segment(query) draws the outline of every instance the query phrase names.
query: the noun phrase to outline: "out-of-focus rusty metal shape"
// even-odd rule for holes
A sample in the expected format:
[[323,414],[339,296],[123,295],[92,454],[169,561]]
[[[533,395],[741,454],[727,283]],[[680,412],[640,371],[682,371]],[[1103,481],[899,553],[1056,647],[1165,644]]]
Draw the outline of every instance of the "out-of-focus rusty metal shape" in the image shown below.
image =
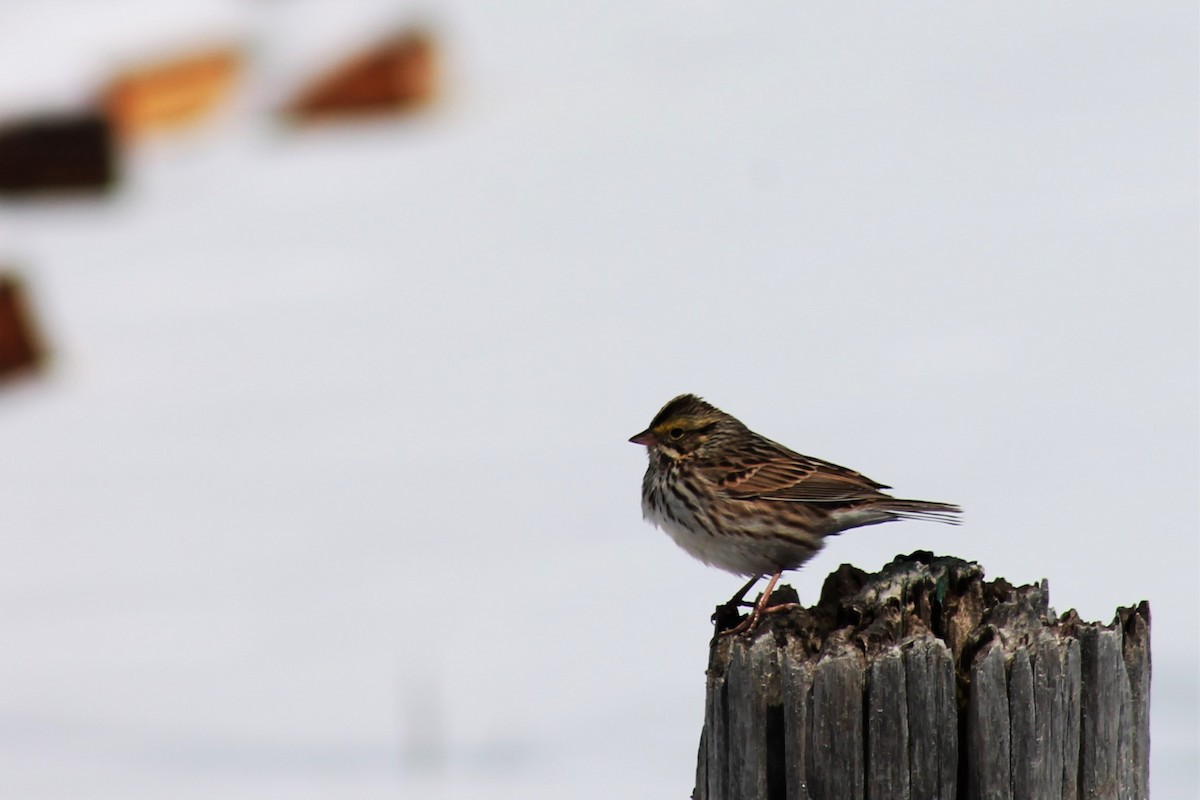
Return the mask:
[[39,337],[36,333],[22,281],[10,272],[0,270],[0,381],[23,374],[36,371],[43,365],[45,353]]
[[357,55],[348,59],[309,85],[284,109],[287,115],[297,121],[319,121],[327,119],[410,111],[427,105],[433,98],[436,91],[436,49],[433,37],[426,31],[414,30],[395,35]]
[[117,154],[110,126],[105,116],[94,112],[77,114],[33,117],[0,124],[0,195],[19,196],[37,193],[72,192],[100,192],[111,188],[117,179]]
[[232,46],[202,52],[133,68],[116,75],[103,93],[103,105],[114,127],[122,138],[134,138],[160,131],[177,129],[199,121],[214,111],[230,94],[241,74],[244,60],[240,50]]

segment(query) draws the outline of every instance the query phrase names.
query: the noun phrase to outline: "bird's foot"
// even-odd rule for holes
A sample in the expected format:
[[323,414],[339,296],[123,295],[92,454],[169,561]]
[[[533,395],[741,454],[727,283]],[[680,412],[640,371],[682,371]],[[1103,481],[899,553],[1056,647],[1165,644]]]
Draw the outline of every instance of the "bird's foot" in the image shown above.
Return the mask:
[[735,627],[719,631],[717,636],[721,637],[754,632],[764,615],[778,613],[803,608],[799,603],[788,602],[771,606],[760,609],[756,608]]
[[752,612],[732,628],[723,629],[723,622],[727,623],[737,618],[737,609],[745,593],[753,583],[747,584],[742,591],[723,606],[718,607],[717,611],[713,616],[717,631],[714,642],[717,638],[753,632],[764,613],[775,613],[800,607],[798,603],[785,603],[767,606],[773,591],[782,573],[777,571],[770,579],[764,591],[754,605]]

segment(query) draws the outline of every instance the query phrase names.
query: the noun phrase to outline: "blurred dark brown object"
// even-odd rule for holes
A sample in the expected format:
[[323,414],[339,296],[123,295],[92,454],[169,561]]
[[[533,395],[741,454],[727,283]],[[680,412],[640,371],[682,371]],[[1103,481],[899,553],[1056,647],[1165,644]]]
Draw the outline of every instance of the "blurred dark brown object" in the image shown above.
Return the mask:
[[125,139],[157,131],[181,127],[197,121],[214,110],[229,94],[241,71],[242,59],[240,52],[232,47],[208,51],[131,69],[115,77],[104,92],[103,105],[115,130]]
[[22,282],[13,275],[0,273],[0,380],[24,372],[36,370],[42,364],[44,352],[33,328]]
[[116,179],[116,155],[109,125],[104,117],[95,113],[77,115],[35,118],[0,126],[0,194],[21,194],[46,191],[103,191],[111,188]]
[[411,110],[425,105],[432,99],[435,91],[435,48],[431,35],[415,31],[396,35],[360,54],[349,59],[308,86],[286,110],[292,118],[304,121]]

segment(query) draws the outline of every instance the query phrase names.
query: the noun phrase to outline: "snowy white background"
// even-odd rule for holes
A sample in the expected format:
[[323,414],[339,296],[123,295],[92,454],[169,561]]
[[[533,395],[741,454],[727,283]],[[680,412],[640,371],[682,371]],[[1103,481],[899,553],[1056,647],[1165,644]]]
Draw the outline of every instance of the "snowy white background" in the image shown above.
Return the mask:
[[[792,581],[808,602],[840,562],[871,569],[918,547],[972,559],[1016,583],[1049,578],[1055,607],[1108,621],[1116,607],[1149,598],[1154,616],[1153,781],[1156,799],[1197,796],[1197,12],[1194,4],[801,4],[790,2],[381,3],[0,1],[0,112],[80,105],[115,66],[230,35],[251,45],[251,70],[234,109],[207,130],[151,143],[127,154],[125,184],[111,201],[0,206],[0,260],[23,269],[56,356],[48,375],[0,391],[0,796],[25,798],[682,797],[690,790],[700,727],[709,612],[741,582],[690,560],[639,518],[643,450],[626,443],[673,394],[693,390],[793,448],[859,469],[908,496],[955,501],[968,509],[963,528],[907,523],[842,535]],[[421,118],[295,133],[269,118],[268,108],[350,45],[417,14],[444,37],[447,76],[444,100]]]

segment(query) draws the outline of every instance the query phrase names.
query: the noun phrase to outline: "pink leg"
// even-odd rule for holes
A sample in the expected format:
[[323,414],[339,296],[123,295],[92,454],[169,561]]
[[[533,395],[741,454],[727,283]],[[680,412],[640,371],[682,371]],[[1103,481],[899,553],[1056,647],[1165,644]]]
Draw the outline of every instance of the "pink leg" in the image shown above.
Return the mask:
[[782,570],[772,575],[765,589],[750,615],[738,625],[731,629],[721,632],[721,636],[733,635],[745,632],[750,632],[755,629],[762,615],[766,613],[775,613],[794,608],[799,608],[799,604],[791,603],[780,604],[773,606],[766,606],[777,583],[781,576]]

